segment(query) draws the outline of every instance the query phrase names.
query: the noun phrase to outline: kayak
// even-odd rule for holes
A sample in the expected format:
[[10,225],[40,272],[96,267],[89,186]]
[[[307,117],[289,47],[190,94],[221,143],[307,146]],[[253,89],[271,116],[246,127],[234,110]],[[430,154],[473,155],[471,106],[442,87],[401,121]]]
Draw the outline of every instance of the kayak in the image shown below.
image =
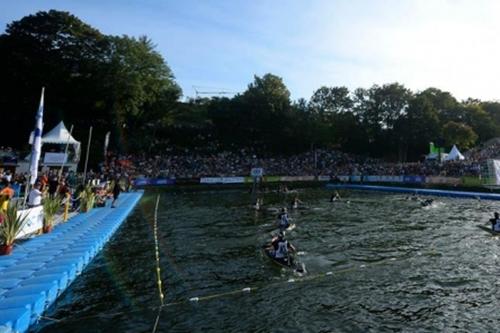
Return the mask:
[[492,235],[496,236],[499,235],[500,237],[500,231],[494,231],[490,228],[492,227],[482,226],[484,225],[478,225],[477,227],[491,234]]
[[274,263],[280,266],[281,267],[293,270],[294,272],[301,273],[306,273],[304,265],[300,265],[295,261],[293,256],[288,256],[288,258],[274,258],[274,257],[271,253],[270,249],[268,247],[264,247],[263,250],[266,256]]
[[[296,224],[292,224],[294,223],[290,224],[284,231],[291,231],[295,229],[296,228]],[[272,233],[276,231],[276,230],[281,231],[279,227],[274,227],[268,230],[268,231]]]

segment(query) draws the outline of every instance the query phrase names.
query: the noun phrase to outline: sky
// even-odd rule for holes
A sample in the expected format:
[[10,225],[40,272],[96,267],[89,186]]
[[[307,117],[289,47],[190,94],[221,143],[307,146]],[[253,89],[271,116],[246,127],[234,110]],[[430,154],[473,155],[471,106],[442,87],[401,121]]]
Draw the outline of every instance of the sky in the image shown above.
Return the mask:
[[145,35],[151,38],[172,70],[186,97],[195,97],[195,89],[201,92],[221,91],[242,93],[253,80],[253,76],[271,73],[282,77],[293,99],[304,98],[309,99],[315,90],[322,86],[346,86],[351,89],[394,82],[398,82],[415,91],[435,87],[450,92],[459,99],[471,97],[486,100],[500,100],[500,1],[492,0],[277,0],[209,0],[184,0],[180,1],[156,0],[26,0],[16,1],[0,0],[0,31],[4,30],[8,23],[39,11],[53,9],[68,11],[105,34],[137,36]]

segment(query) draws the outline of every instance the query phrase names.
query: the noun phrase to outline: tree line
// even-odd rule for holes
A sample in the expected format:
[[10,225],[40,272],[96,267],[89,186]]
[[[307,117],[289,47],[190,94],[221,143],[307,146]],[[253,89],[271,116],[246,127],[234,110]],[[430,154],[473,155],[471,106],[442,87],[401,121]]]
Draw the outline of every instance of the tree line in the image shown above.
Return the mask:
[[[334,148],[347,152],[385,158],[394,161],[415,161],[427,152],[429,141],[448,148],[454,144],[465,150],[500,135],[500,103],[473,99],[459,101],[448,92],[433,87],[415,93],[398,82],[351,90],[343,86],[321,87],[314,92],[310,99],[291,100],[289,91],[281,78],[271,73],[255,77],[246,90],[230,98],[197,98],[182,102],[180,98],[182,93],[171,70],[148,37],[113,36],[105,35],[69,13],[52,10],[29,15],[8,25],[4,34],[0,35],[0,107],[3,125],[0,142],[19,148],[25,147],[34,122],[34,116],[41,85],[46,87],[46,113],[45,122],[49,127],[62,120],[75,126],[75,136],[83,141],[89,126],[93,126],[97,145],[102,144],[104,133],[112,131],[112,146],[121,151],[157,153],[173,147],[183,149],[214,147],[229,150],[251,148],[262,154],[293,154],[316,148]],[[100,150],[96,149],[94,158],[98,161]]]

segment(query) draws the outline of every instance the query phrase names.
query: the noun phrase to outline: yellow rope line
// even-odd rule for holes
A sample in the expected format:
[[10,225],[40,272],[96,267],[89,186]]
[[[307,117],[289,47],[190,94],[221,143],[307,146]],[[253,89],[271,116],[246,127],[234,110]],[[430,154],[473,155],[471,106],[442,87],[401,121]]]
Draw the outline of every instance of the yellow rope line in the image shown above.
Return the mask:
[[393,258],[388,259],[368,264],[364,264],[339,270],[334,272],[330,271],[325,273],[319,273],[315,275],[307,275],[296,279],[291,278],[286,281],[283,280],[271,283],[264,283],[259,286],[251,287],[220,293],[196,297],[163,304],[159,306],[152,306],[141,309],[106,314],[102,314],[81,317],[79,318],[58,319],[44,316],[39,316],[39,319],[43,319],[56,322],[64,322],[79,321],[92,318],[113,316],[127,314],[149,310],[158,310],[158,314],[153,332],[155,331],[158,323],[161,310],[165,307],[169,307],[179,305],[191,303],[195,303],[238,294],[249,293],[265,287],[272,287],[278,285],[282,285],[286,283],[296,283],[312,281],[321,278],[337,276],[346,273],[361,269],[369,268],[387,263],[387,261],[393,262],[405,260],[407,258],[401,258],[399,259]]
[[157,196],[157,197],[154,214],[154,221],[153,230],[155,245],[156,268],[158,290],[160,301],[160,305],[163,306],[164,304],[164,295],[162,289],[161,271],[160,268],[159,249],[158,240],[157,215],[160,197],[160,195]]
[[157,281],[159,295],[160,301],[160,305],[158,308],[158,312],[153,328],[152,333],[155,333],[157,329],[161,313],[162,308],[164,305],[164,295],[162,289],[162,285],[160,265],[159,251],[158,238],[157,216],[160,198],[160,194],[157,197],[154,214],[154,219],[153,230],[155,246],[156,269]]

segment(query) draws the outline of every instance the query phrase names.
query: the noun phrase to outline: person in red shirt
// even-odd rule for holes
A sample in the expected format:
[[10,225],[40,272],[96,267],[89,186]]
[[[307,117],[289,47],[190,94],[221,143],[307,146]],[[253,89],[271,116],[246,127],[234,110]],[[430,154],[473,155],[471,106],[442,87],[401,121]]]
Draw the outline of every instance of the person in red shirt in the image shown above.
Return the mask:
[[12,188],[10,182],[7,182],[5,187],[0,191],[0,201],[1,203],[0,210],[5,211],[7,211],[10,199],[14,196],[15,192]]

